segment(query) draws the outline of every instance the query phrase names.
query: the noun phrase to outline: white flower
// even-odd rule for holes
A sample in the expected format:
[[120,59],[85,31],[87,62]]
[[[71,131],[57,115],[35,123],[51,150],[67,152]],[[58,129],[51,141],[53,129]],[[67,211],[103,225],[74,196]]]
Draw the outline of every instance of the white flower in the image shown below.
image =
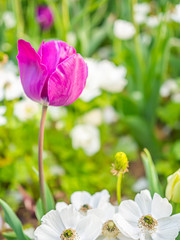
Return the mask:
[[175,7],[174,11],[171,15],[172,20],[178,23],[180,23],[180,4],[177,4]]
[[173,79],[168,79],[168,80],[164,82],[160,89],[160,95],[163,97],[167,97],[171,95],[171,94],[177,90],[178,86],[175,80]]
[[118,119],[118,115],[114,108],[112,106],[108,106],[104,108],[103,112],[103,116],[105,123],[110,124],[116,122]]
[[127,71],[125,67],[123,66],[116,66],[114,63],[107,60],[102,60],[104,61],[99,62],[99,65],[98,70],[100,74],[99,78],[101,79],[100,84],[100,88],[107,91],[114,93],[121,92],[127,84],[127,80],[125,79]]
[[52,210],[49,212],[41,219],[42,223],[35,231],[35,239],[38,240],[91,240],[95,240],[99,234],[101,230],[101,223],[99,219],[95,216],[91,215],[87,216],[84,216],[74,209],[72,205],[60,209]]
[[7,29],[9,29],[13,28],[16,24],[16,20],[13,12],[8,11],[4,12],[3,16],[2,17],[2,18]]
[[95,127],[95,126],[87,124],[79,124],[74,127],[71,132],[72,144],[72,145],[74,149],[83,148],[83,149],[88,156],[92,156],[93,155],[99,151],[101,145],[100,142],[100,134],[98,128]]
[[38,104],[37,104],[34,102],[28,99],[24,100],[23,100],[19,102],[15,103],[14,108],[14,114],[19,120],[24,121],[28,120],[29,119],[33,118],[33,116],[39,112],[39,108]]
[[106,203],[102,205],[95,209],[89,210],[88,214],[93,214],[100,218],[102,223],[102,228],[100,236],[96,239],[99,240],[131,240],[131,239],[124,236],[119,230],[113,220],[113,218],[116,212],[116,207],[109,203]]
[[147,15],[150,11],[150,5],[147,3],[137,3],[139,4],[135,4],[134,9],[134,16],[135,20],[138,24],[142,24],[146,22]]
[[2,126],[6,124],[7,122],[7,121],[6,117],[3,116],[6,111],[6,107],[4,106],[0,106],[0,126]]
[[134,25],[130,22],[123,20],[119,20],[121,19],[114,21],[114,33],[116,37],[122,40],[126,40],[130,39],[135,35],[136,31]]
[[159,194],[155,193],[152,200],[149,190],[143,190],[140,194],[136,194],[135,201],[130,200],[126,200],[121,203],[119,207],[119,213],[115,214],[113,219],[116,225],[123,234],[128,237],[138,240],[138,239],[143,240],[165,240],[163,239],[171,240],[175,240],[179,232],[180,228],[180,223],[179,225],[180,218],[180,214],[178,214],[171,216],[172,212],[172,207],[166,198],[162,198]]
[[87,77],[86,85],[81,95],[80,94],[80,99],[81,99],[86,102],[88,102],[90,101],[101,94],[101,91],[99,87],[100,79],[101,75],[100,77],[98,66],[99,67],[98,63],[95,59],[89,58],[85,60],[87,64],[88,68],[88,79]]
[[35,238],[34,233],[34,229],[35,228],[31,227],[24,230],[25,235],[29,237],[30,239],[34,240]]
[[87,212],[88,211],[99,208],[104,204],[109,202],[110,196],[107,190],[102,190],[101,192],[97,192],[93,195],[85,191],[80,191],[74,192],[71,196],[71,202],[73,206],[74,206],[76,210],[80,211],[82,214],[86,214]]
[[90,125],[98,126],[102,124],[102,122],[103,118],[101,109],[95,108],[97,109],[94,109],[87,113],[83,116],[83,122],[87,124],[92,124]]
[[147,26],[151,27],[152,28],[157,27],[160,23],[159,17],[157,16],[149,16],[148,18],[147,16],[147,21],[146,22]]

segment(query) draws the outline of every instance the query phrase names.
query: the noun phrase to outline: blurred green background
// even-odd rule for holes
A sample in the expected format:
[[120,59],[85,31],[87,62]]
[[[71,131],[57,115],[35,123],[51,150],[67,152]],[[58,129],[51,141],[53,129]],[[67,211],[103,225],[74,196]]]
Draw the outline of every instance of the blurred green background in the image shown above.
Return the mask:
[[[98,0],[48,0],[44,1],[26,0],[0,0],[0,162],[0,197],[6,200],[12,207],[17,209],[20,205],[24,196],[24,191],[37,200],[39,196],[38,180],[33,168],[37,169],[37,163],[38,135],[41,111],[39,104],[26,99],[21,88],[16,57],[17,53],[17,40],[21,38],[29,42],[37,50],[43,40],[47,41],[56,39],[65,41],[74,46],[87,62],[89,69],[89,75],[86,88],[81,97],[73,104],[65,108],[49,108],[46,124],[44,148],[44,166],[46,180],[50,187],[56,200],[68,199],[72,191],[85,190],[91,193],[107,188],[114,197],[116,185],[116,177],[110,173],[115,153],[123,150],[128,156],[130,163],[130,172],[124,176],[123,187],[123,195],[131,197],[138,191],[147,185],[143,166],[140,157],[140,153],[144,147],[148,148],[152,155],[161,181],[165,188],[167,177],[179,168],[180,162],[180,31],[180,6],[177,1]],[[53,16],[53,23],[47,30],[37,20],[37,6],[48,6]]]

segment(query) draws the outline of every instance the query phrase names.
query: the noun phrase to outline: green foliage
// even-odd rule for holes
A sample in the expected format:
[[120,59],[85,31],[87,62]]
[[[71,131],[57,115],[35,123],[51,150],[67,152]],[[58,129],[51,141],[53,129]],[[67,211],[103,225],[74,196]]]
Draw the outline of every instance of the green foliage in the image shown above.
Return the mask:
[[[9,204],[5,203],[1,198],[0,200],[0,204],[4,211],[5,218],[6,224],[7,222],[14,231],[18,240],[27,240],[29,239],[23,232],[22,226],[20,221],[12,210],[8,205]],[[10,239],[13,239],[11,238],[10,237],[9,235],[9,238]]]

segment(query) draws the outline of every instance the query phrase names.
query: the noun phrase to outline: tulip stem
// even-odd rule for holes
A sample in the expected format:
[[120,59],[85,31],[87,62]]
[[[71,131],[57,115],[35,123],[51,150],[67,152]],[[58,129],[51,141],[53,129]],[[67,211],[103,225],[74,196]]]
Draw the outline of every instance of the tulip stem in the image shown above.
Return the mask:
[[47,212],[47,205],[45,193],[44,173],[43,170],[43,148],[44,132],[45,122],[47,110],[47,106],[44,106],[43,104],[42,111],[41,120],[39,132],[39,136],[38,151],[38,159],[39,175],[39,179],[40,195],[42,203],[42,206],[44,214]]
[[117,185],[117,199],[119,205],[121,201],[121,189],[122,177],[122,173],[120,172],[118,176]]

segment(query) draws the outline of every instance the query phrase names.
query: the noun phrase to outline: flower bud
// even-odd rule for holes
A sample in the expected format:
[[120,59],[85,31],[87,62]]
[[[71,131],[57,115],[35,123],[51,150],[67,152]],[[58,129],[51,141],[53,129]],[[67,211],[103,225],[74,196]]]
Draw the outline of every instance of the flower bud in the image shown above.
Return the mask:
[[124,173],[128,171],[129,164],[128,161],[126,154],[123,152],[120,152],[116,153],[115,157],[115,161],[113,165],[112,166],[112,171],[110,171],[114,174],[112,175],[119,175],[120,173]]
[[180,203],[180,168],[179,170],[174,173],[175,174],[170,175],[167,179],[168,183],[166,189],[166,198],[169,200],[171,200],[176,203]]

